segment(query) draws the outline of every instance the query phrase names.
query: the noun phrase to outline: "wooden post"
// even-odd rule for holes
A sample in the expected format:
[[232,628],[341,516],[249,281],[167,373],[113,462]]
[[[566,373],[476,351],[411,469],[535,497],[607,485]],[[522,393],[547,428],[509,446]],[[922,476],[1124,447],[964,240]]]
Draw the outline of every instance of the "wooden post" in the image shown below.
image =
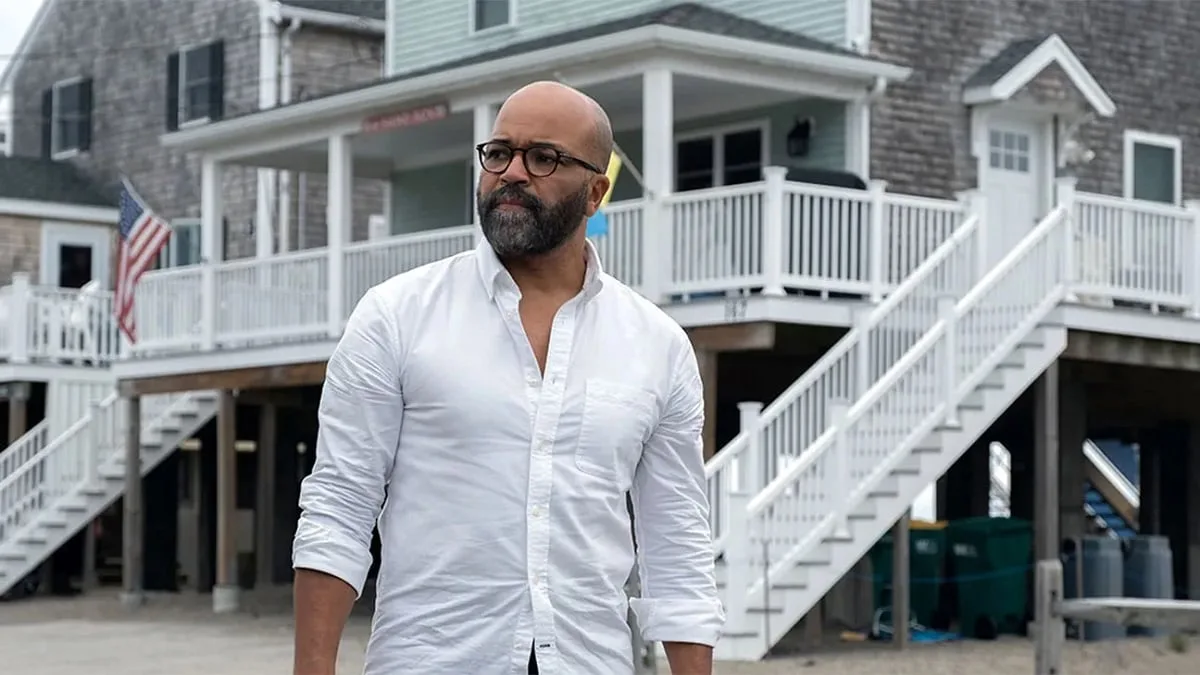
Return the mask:
[[8,435],[6,447],[14,443],[28,431],[28,411],[27,402],[30,384],[26,383],[14,383],[6,387],[8,394]]
[[1062,675],[1061,659],[1065,638],[1065,625],[1062,617],[1056,609],[1063,596],[1063,572],[1061,560],[1056,559],[1038,561],[1036,565],[1035,578],[1035,675]]
[[141,403],[139,395],[126,398],[126,423],[124,467],[125,485],[122,540],[123,546],[123,592],[121,596],[121,603],[128,607],[140,606],[145,600],[143,583],[144,529],[143,497],[140,452],[141,434]]
[[1059,407],[1060,379],[1059,362],[1054,362],[1035,383],[1034,402],[1035,431],[1034,446],[1034,476],[1035,488],[1034,499],[1035,561],[1058,559],[1060,551],[1059,516],[1060,488],[1059,479],[1060,458],[1059,439]]
[[910,641],[910,630],[909,620],[911,603],[910,574],[910,538],[911,510],[904,513],[895,523],[892,534],[893,542],[892,603],[893,645],[900,650],[907,649]]
[[217,422],[217,534],[216,578],[213,593],[213,611],[217,613],[228,613],[237,611],[239,605],[237,572],[236,519],[236,400],[232,390],[222,390],[219,399]]
[[702,434],[703,444],[703,456],[705,461],[710,460],[718,449],[716,432],[718,401],[717,395],[718,363],[718,351],[697,346],[696,353],[703,391],[704,409],[705,420]]
[[256,446],[258,481],[256,499],[255,552],[256,571],[255,576],[255,586],[259,588],[270,586],[273,582],[274,550],[273,546],[276,492],[275,484],[277,441],[277,406],[273,403],[264,403],[260,408],[260,418],[259,437]]

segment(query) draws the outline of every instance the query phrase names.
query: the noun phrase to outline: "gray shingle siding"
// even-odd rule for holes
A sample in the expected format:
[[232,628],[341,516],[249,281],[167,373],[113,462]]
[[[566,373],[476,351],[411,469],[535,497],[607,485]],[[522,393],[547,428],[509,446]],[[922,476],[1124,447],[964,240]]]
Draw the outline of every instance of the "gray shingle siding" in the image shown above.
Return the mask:
[[[169,219],[199,217],[200,200],[199,158],[163,148],[158,139],[166,130],[167,58],[182,46],[196,46],[220,39],[225,43],[224,117],[228,118],[253,112],[259,108],[259,14],[256,0],[55,0],[50,14],[32,41],[14,80],[14,154],[30,156],[41,155],[41,93],[59,80],[79,76],[93,77],[94,94],[91,150],[70,160],[99,183],[112,186],[119,174],[128,175],[150,206]],[[382,71],[382,37],[306,26],[293,35],[293,74],[295,94],[310,95],[352,83],[378,79]],[[227,225],[225,257],[236,258],[254,254],[257,168],[230,164],[225,171],[223,196]],[[308,179],[309,247],[324,242],[324,175]],[[355,209],[374,214],[382,209],[382,188],[356,189],[368,202]],[[130,36],[153,35],[153,40],[131,41]],[[365,233],[365,215],[355,223]],[[298,240],[293,219],[292,247]]]
[[[352,85],[380,80],[383,70],[383,40],[379,37],[317,27],[303,28],[294,35],[292,46],[292,101],[298,101],[318,97]],[[327,180],[323,173],[311,173],[306,176],[306,202],[293,202],[289,227],[292,246],[310,248],[326,245],[326,230]],[[354,185],[354,200],[352,234],[354,241],[366,238],[368,215],[384,212],[385,181],[355,180]],[[302,221],[304,231],[302,235],[299,229]],[[299,186],[298,177],[293,185]]]
[[[975,185],[975,171],[968,144],[969,111],[961,102],[963,86],[973,75],[1015,41],[1059,33],[1114,101],[1118,111],[1113,118],[1091,122],[1081,130],[1080,140],[1095,152],[1095,159],[1080,170],[1080,189],[1118,195],[1122,192],[1123,129],[1130,128],[1182,137],[1184,153],[1183,196],[1200,196],[1200,163],[1189,161],[1189,153],[1200,147],[1200,127],[1191,111],[1200,110],[1200,44],[1194,37],[1200,26],[1200,2],[1165,0],[1134,2],[1126,0],[972,0],[965,2],[914,0],[875,0],[872,13],[872,52],[875,57],[914,68],[910,81],[894,84],[872,113],[872,177],[889,180],[895,190],[941,197]],[[1049,96],[1055,77],[1053,72],[1032,89]]]
[[[199,160],[161,148],[158,138],[166,129],[167,58],[182,45],[199,45],[219,39],[225,40],[225,115],[256,109],[258,102],[258,11],[253,0],[54,0],[50,15],[30,43],[13,83],[15,154],[35,156],[41,154],[41,93],[59,80],[79,76],[94,77],[93,128],[91,150],[71,160],[102,184],[113,184],[119,174],[128,175],[148,204],[167,218],[198,217],[200,196]],[[243,254],[239,241],[252,236],[255,186],[255,170],[232,166],[226,171],[224,199],[230,227],[230,255]],[[134,36],[153,36],[153,39],[130,39]]]

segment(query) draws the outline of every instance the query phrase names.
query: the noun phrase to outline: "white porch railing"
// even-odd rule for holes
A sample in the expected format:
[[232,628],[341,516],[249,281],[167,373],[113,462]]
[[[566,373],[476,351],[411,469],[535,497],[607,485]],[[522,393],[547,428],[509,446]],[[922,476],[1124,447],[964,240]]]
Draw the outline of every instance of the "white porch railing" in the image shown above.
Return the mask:
[[[784,168],[767,167],[763,182],[675,194],[659,200],[636,200],[609,205],[609,234],[594,240],[609,273],[658,302],[683,301],[706,295],[806,292],[810,294],[864,296],[877,301],[903,279],[963,221],[968,208],[964,203],[890,194],[880,182],[865,191],[786,182]],[[337,337],[350,311],[368,288],[402,272],[474,248],[475,228],[468,225],[345,245],[341,251],[342,265],[330,267],[330,249],[306,250],[263,259],[229,261],[214,265],[216,298],[203,298],[202,265],[148,273],[138,289],[139,354],[193,351],[205,344],[201,323],[205,301],[214,303],[214,349]],[[341,296],[342,316],[329,316],[330,298]],[[329,269],[343,269],[340,278],[330,278]]]
[[[115,391],[112,395],[91,406],[88,412],[58,436],[45,444],[6,474],[0,474],[0,545],[4,544],[29,524],[39,512],[82,487],[99,482],[98,468],[103,464],[122,454],[127,431],[126,416]],[[188,400],[191,392],[143,397],[143,418],[154,425],[169,413],[174,404]]]
[[119,357],[121,345],[113,316],[113,293],[104,290],[52,288],[32,285],[28,274],[15,274],[11,284],[0,288],[0,362],[17,363],[65,363],[90,366],[106,366]]

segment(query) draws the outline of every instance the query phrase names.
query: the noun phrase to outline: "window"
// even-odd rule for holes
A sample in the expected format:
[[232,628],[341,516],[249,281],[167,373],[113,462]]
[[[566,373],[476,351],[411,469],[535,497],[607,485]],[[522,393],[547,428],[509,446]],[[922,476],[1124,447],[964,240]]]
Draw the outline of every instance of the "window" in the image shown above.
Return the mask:
[[92,118],[92,80],[87,78],[75,78],[59,82],[43,92],[43,127],[42,132],[43,156],[62,159],[90,149]]
[[195,219],[173,221],[172,226],[173,231],[166,246],[160,251],[158,265],[159,269],[192,265],[200,263],[200,221]]
[[184,127],[222,119],[224,110],[224,42],[218,41],[206,45],[187,48],[171,54],[168,59],[166,113],[168,130],[175,130]]
[[991,130],[989,134],[989,167],[993,169],[999,169],[1021,173],[1030,173],[1031,146],[1030,137],[1028,134],[1007,131]]
[[1124,196],[1128,198],[1179,205],[1181,201],[1181,183],[1182,147],[1180,138],[1131,130],[1126,130],[1124,140]]
[[478,32],[509,25],[515,24],[513,0],[471,0],[471,26],[472,32]]
[[733,127],[686,135],[677,139],[676,152],[676,191],[684,191],[755,182],[762,179],[762,170],[767,161],[766,140],[768,136],[765,123],[752,126]]

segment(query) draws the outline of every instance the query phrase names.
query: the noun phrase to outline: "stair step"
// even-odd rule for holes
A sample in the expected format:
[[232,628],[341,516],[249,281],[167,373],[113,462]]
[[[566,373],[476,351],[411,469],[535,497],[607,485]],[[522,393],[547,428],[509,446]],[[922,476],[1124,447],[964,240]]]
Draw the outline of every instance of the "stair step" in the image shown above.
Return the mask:
[[19,553],[8,553],[0,552],[0,562],[24,562],[26,559],[26,555]]
[[27,535],[16,538],[16,542],[19,544],[33,546],[45,546],[48,542],[46,537],[34,535]]

